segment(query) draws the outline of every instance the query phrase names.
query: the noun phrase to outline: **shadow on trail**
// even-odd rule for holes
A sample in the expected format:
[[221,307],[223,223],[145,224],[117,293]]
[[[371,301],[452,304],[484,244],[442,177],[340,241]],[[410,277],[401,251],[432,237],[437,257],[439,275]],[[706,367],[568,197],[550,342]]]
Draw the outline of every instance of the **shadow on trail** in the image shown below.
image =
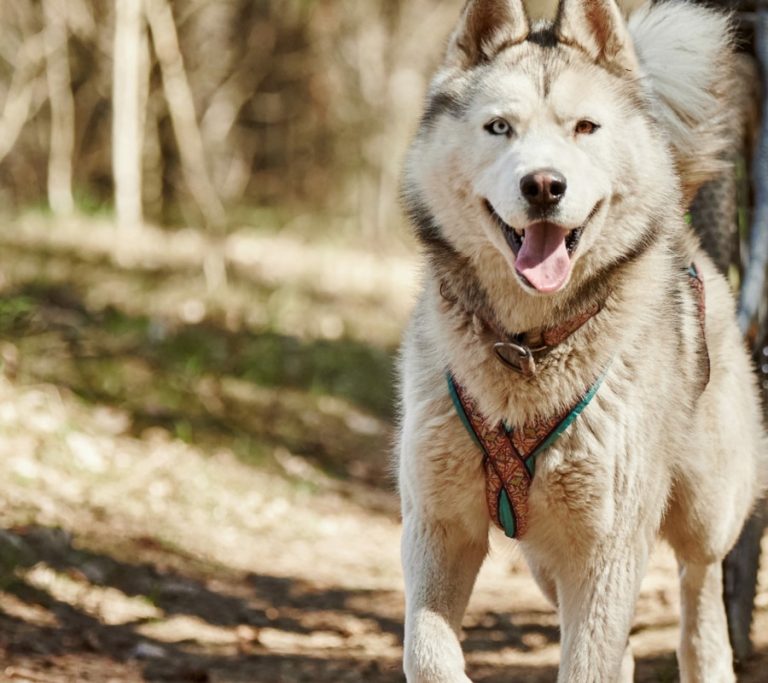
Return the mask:
[[[175,551],[172,558],[145,539],[122,539],[122,554],[138,558],[134,563],[116,559],[109,553],[81,550],[68,532],[55,528],[32,526],[0,532],[0,547],[2,591],[27,605],[40,607],[54,615],[57,625],[46,625],[0,610],[0,654],[7,661],[64,672],[70,659],[78,667],[89,657],[113,662],[115,667],[132,667],[145,680],[180,681],[262,681],[266,683],[333,683],[359,681],[386,683],[403,682],[399,661],[402,638],[402,597],[392,592],[319,588],[301,580],[264,575],[239,575],[223,567],[215,567]],[[471,659],[511,649],[524,654],[532,649],[524,644],[523,637],[535,634],[540,647],[558,643],[558,628],[546,625],[548,616],[536,613],[507,616],[490,613],[481,619],[482,625],[467,629],[465,647],[470,659],[469,674],[476,683],[500,683],[514,679],[534,683],[556,680],[555,666],[474,664]],[[42,563],[58,574],[91,586],[112,588],[129,597],[141,597],[158,610],[159,615],[108,625],[91,611],[74,605],[25,579],[25,571]],[[226,631],[232,638],[214,644],[191,637],[161,639],[141,631],[143,626],[175,618],[178,614]],[[644,682],[678,680],[674,654],[637,660],[636,680]],[[391,646],[384,654],[371,653],[359,643],[362,629],[390,638]],[[768,660],[768,653],[760,652],[745,666],[745,674],[756,676]],[[283,645],[276,652],[263,642],[266,634],[281,634]],[[336,637],[332,646],[310,645],[313,634]],[[170,564],[180,564],[188,570],[170,569]]]
[[[511,613],[507,612],[487,613],[480,618],[478,625],[465,629],[464,652],[468,654],[491,650],[497,647],[513,648],[522,652],[527,652],[559,642],[559,628],[556,624],[556,617],[552,612],[526,611]],[[525,642],[527,636],[535,636],[536,647],[534,647]]]
[[[135,563],[119,561],[107,554],[88,551],[75,547],[71,535],[62,529],[38,526],[2,531],[0,549],[5,549],[6,559],[15,559],[14,567],[31,567],[41,562],[57,572],[75,577],[94,586],[115,588],[127,597],[141,597],[168,616],[183,615],[195,617],[211,625],[225,627],[247,626],[266,627],[303,634],[309,633],[313,630],[289,615],[296,615],[299,609],[304,617],[311,612],[332,611],[375,622],[378,630],[391,633],[401,638],[402,627],[399,622],[358,605],[366,605],[381,597],[396,598],[394,593],[383,591],[319,589],[299,579],[253,574],[236,577],[237,595],[207,586],[205,581],[150,561]],[[231,570],[208,563],[174,549],[174,560],[189,564],[192,575],[216,575],[219,571],[225,574],[224,584],[234,576]],[[158,555],[158,546],[150,538],[128,539],[133,555]],[[11,578],[9,590],[16,591],[17,583]]]
[[[37,526],[3,531],[0,537],[0,555],[3,559],[2,591],[28,604],[41,607],[56,616],[57,626],[43,626],[0,612],[0,650],[8,660],[48,661],[54,667],[58,658],[88,653],[104,656],[118,663],[137,662],[148,680],[209,680],[212,673],[230,680],[271,681],[304,681],[316,674],[323,680],[359,680],[364,671],[379,676],[373,680],[399,680],[394,662],[375,662],[360,657],[353,646],[322,656],[300,652],[271,655],[258,641],[261,629],[306,637],[317,631],[334,632],[342,639],[350,638],[349,619],[401,639],[401,623],[370,608],[377,600],[396,601],[399,597],[386,592],[318,589],[303,581],[262,575],[238,576],[221,567],[213,589],[200,579],[148,562],[131,563],[74,547],[72,538],[65,530]],[[60,574],[85,584],[116,589],[126,596],[143,598],[161,612],[160,617],[136,619],[112,626],[24,579],[24,571],[41,563]],[[170,619],[179,615],[189,616],[206,624],[228,630],[233,639],[224,646],[210,647],[186,638],[176,643],[157,639],[140,632],[140,627],[154,621]],[[193,558],[176,556],[194,571],[217,575],[214,567],[195,567],[201,563]],[[148,552],[145,541],[133,541],[132,556]],[[237,640],[241,627],[247,627],[248,640]]]
[[[137,666],[144,680],[183,681],[239,681],[339,683],[365,680],[380,683],[403,681],[398,651],[402,640],[401,596],[391,591],[320,589],[301,580],[263,575],[234,576],[228,569],[221,569],[215,582],[201,580],[195,573],[218,574],[212,566],[201,567],[196,559],[175,554],[191,570],[188,574],[162,567],[155,548],[144,539],[125,540],[131,547],[124,549],[139,558],[145,553],[155,553],[155,561],[124,562],[106,554],[78,549],[71,535],[62,529],[34,526],[3,531],[0,537],[0,554],[4,559],[2,591],[27,604],[43,608],[55,616],[57,626],[42,625],[0,611],[0,652],[7,660],[57,670],[69,658],[78,663],[86,656],[106,658],[116,664]],[[129,597],[142,597],[162,614],[111,625],[24,579],[24,571],[41,563],[57,573],[94,586],[114,588]],[[173,643],[141,633],[143,625],[183,615],[234,634],[231,644],[213,647],[188,637]],[[391,636],[393,646],[388,654],[372,656],[356,642],[362,629]],[[280,633],[296,646],[285,645],[282,652],[273,652],[260,642],[259,633]],[[505,675],[521,675],[527,680],[550,680],[554,671],[525,668],[506,670]],[[336,635],[335,646],[307,648],[306,640],[316,633]],[[506,642],[486,641],[487,650],[515,646],[516,637]],[[244,626],[253,637],[247,641],[238,641],[236,635]],[[536,628],[534,624],[520,624],[522,631]],[[479,638],[472,650],[481,649]],[[487,680],[482,674],[476,680]]]
[[45,382],[66,388],[90,403],[118,407],[129,415],[129,432],[140,438],[147,428],[162,427],[175,436],[211,449],[227,445],[246,462],[265,465],[276,447],[307,458],[334,476],[357,478],[380,487],[386,476],[388,440],[387,431],[392,409],[393,353],[351,340],[302,340],[268,331],[257,333],[244,329],[235,332],[212,320],[189,326],[144,316],[130,316],[110,306],[96,312],[88,309],[75,287],[30,283],[5,294],[0,303],[0,339],[8,339],[18,350],[16,366],[4,369],[25,383]]

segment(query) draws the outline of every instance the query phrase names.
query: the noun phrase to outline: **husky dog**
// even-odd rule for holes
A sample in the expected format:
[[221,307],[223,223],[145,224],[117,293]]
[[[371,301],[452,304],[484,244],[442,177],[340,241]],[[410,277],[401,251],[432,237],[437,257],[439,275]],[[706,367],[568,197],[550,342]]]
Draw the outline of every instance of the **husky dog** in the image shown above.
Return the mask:
[[[488,547],[489,525],[502,523],[508,535],[515,536],[541,589],[558,609],[562,635],[559,680],[580,683],[631,680],[634,666],[627,642],[636,600],[652,546],[658,533],[672,545],[680,565],[682,619],[678,657],[682,681],[734,681],[722,592],[721,561],[732,546],[765,482],[765,443],[755,379],[735,321],[731,291],[693,237],[685,219],[686,206],[700,184],[720,171],[726,117],[722,114],[732,58],[728,17],[700,6],[672,1],[638,9],[626,22],[613,0],[561,0],[555,22],[530,24],[521,0],[468,0],[430,89],[426,109],[408,156],[403,185],[404,202],[427,257],[423,287],[405,338],[401,363],[402,416],[398,468],[404,528],[402,546],[406,591],[404,668],[409,682],[467,683],[459,636],[463,613]],[[498,473],[492,450],[517,433],[527,438],[531,425],[550,424],[552,416],[566,416],[520,476],[524,494]],[[501,441],[469,435],[480,424],[492,427]]]

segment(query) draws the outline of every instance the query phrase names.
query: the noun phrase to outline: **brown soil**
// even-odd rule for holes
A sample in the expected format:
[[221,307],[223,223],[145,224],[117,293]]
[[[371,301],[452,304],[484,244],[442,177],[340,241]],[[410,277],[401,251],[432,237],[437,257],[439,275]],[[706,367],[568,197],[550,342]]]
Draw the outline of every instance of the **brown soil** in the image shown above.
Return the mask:
[[[386,455],[390,437],[389,395],[373,393],[388,383],[391,356],[405,304],[377,300],[380,288],[341,283],[354,294],[342,307],[328,279],[321,295],[296,280],[276,283],[260,271],[275,260],[254,258],[232,282],[230,300],[209,295],[193,264],[178,262],[186,251],[158,232],[143,236],[147,254],[114,254],[108,234],[72,248],[82,228],[20,226],[0,240],[13,254],[2,275],[0,415],[0,681],[188,681],[281,683],[400,682],[403,604],[397,505],[387,473]],[[465,618],[465,647],[471,679],[483,683],[555,681],[558,656],[557,617],[539,593],[511,543],[497,537]],[[668,548],[657,549],[639,601],[632,637],[639,682],[678,680],[674,653],[678,620],[676,569]],[[765,681],[768,667],[768,569],[762,569],[754,632],[757,654],[742,668],[742,682]],[[269,331],[263,320],[247,321],[247,308],[270,302],[289,285],[298,301],[313,297],[310,309],[322,317],[340,309],[349,342],[335,341],[339,320],[298,315],[294,299],[275,310]],[[271,354],[285,353],[285,375],[247,374],[264,354],[266,338]],[[357,362],[372,388],[363,393],[343,370]],[[385,329],[360,320],[372,310],[385,311]],[[291,375],[291,363],[304,363],[309,354],[317,365]],[[281,272],[303,273],[293,252]],[[222,354],[207,355],[191,344],[199,339]],[[317,367],[311,387],[299,380]],[[249,252],[239,242],[241,265]],[[325,342],[310,341],[325,330]]]
[[[397,562],[398,526],[393,515],[373,514],[345,499],[324,495],[318,500],[280,490],[279,482],[249,481],[247,471],[236,475],[269,493],[262,504],[280,509],[279,520],[240,531],[225,521],[188,530],[199,540],[173,548],[158,541],[152,518],[119,522],[108,515],[99,519],[70,510],[74,531],[37,524],[10,527],[2,536],[5,559],[16,553],[16,572],[0,594],[0,645],[3,657],[2,681],[249,681],[269,683],[364,681],[387,682],[403,681],[399,663],[402,638],[402,594]],[[555,681],[558,652],[558,621],[507,544],[502,539],[482,573],[465,622],[468,669],[474,681],[491,683],[512,680]],[[632,642],[637,658],[637,681],[676,681],[674,646],[677,630],[675,567],[668,549],[657,551],[639,602]],[[762,587],[755,631],[758,652],[742,671],[741,681],[762,682],[768,658],[768,592]]]

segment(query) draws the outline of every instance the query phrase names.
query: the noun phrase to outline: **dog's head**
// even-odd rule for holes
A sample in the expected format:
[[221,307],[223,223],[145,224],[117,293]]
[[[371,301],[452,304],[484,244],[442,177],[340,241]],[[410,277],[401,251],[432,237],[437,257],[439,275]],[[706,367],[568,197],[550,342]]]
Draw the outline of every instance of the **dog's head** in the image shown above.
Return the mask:
[[725,16],[682,2],[642,8],[626,23],[613,0],[561,0],[556,22],[530,25],[521,0],[468,0],[449,44],[443,63],[431,85],[427,108],[408,158],[403,194],[423,240],[430,245],[441,241],[482,268],[491,253],[502,256],[525,292],[536,295],[561,293],[573,280],[583,279],[640,248],[653,238],[654,222],[670,214],[670,206],[678,212],[695,187],[719,169],[721,110],[717,95],[729,46],[729,24]]

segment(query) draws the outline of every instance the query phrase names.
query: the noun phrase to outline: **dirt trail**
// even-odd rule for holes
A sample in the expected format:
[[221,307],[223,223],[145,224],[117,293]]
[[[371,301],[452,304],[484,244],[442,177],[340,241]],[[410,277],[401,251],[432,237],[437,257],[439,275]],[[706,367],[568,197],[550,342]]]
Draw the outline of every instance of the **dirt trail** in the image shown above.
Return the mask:
[[[240,483],[231,494],[239,498],[250,488],[261,492],[262,519],[244,527],[222,512],[220,525],[195,520],[185,534],[177,527],[158,534],[169,520],[79,509],[57,500],[58,512],[41,513],[49,525],[7,525],[2,537],[3,557],[15,551],[19,566],[0,594],[0,642],[3,657],[2,680],[56,681],[193,681],[285,683],[359,681],[402,682],[399,659],[402,636],[402,599],[398,557],[399,526],[393,514],[371,513],[350,500],[331,494],[306,494],[249,471],[238,463],[222,460],[215,465]],[[465,645],[471,677],[478,682],[553,681],[556,677],[558,631],[555,616],[506,541],[497,539],[494,552],[483,570],[466,619]],[[675,681],[677,672],[673,652],[677,629],[675,567],[670,552],[662,547],[656,553],[639,602],[632,642],[638,661],[637,681]],[[743,672],[741,681],[762,682],[768,658],[768,595],[764,571],[756,630],[759,653]],[[190,485],[182,468],[170,467],[161,479],[170,487]],[[177,547],[161,542],[167,532],[181,539]],[[182,515],[184,506],[171,505],[162,515]]]
[[[94,225],[56,226],[23,224],[0,234],[6,259],[0,278],[0,505],[0,681],[70,682],[187,681],[278,683],[400,682],[403,604],[397,505],[387,475],[387,452],[390,440],[392,354],[408,303],[381,297],[400,290],[387,286],[385,267],[372,283],[350,269],[341,277],[299,245],[240,234],[233,242],[230,291],[226,298],[206,293],[200,267],[207,237],[187,231],[176,236],[150,230],[128,253],[113,244],[112,233]],[[558,656],[558,623],[509,542],[497,538],[465,618],[469,675],[479,683],[555,681]],[[675,565],[668,549],[657,550],[639,601],[632,638],[640,682],[676,680],[677,597]],[[744,669],[741,681],[764,681],[768,662],[768,568],[762,569],[755,630],[757,653]]]

